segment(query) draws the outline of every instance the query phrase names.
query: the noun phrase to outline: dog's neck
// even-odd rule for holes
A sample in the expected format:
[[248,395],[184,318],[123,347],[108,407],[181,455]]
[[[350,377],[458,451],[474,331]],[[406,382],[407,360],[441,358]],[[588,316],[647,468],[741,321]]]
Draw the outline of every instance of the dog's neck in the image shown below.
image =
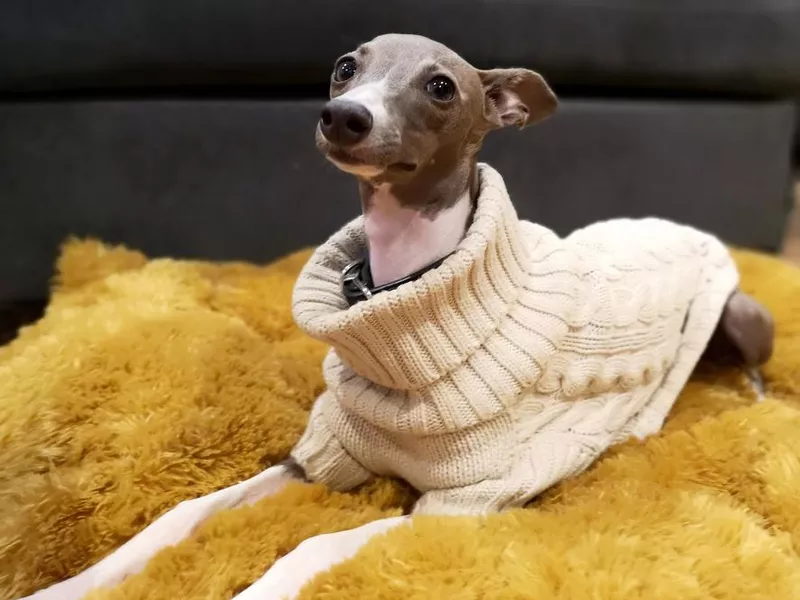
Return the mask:
[[474,161],[468,161],[442,175],[434,169],[421,173],[410,182],[402,184],[359,182],[364,216],[364,225],[369,251],[369,264],[373,285],[380,286],[405,277],[446,256],[453,251],[463,238],[471,218],[477,195],[477,168]]

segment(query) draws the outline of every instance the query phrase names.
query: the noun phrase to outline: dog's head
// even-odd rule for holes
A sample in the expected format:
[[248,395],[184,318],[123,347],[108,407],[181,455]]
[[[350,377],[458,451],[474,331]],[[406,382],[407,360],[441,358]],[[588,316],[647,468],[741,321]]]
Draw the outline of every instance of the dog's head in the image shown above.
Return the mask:
[[431,161],[447,161],[476,153],[487,131],[510,125],[526,126],[540,121],[555,112],[558,100],[540,74],[521,68],[478,70],[444,45],[416,35],[389,34],[378,37],[336,60],[331,79],[330,100],[322,110],[316,136],[318,148],[339,168],[362,178],[389,181],[407,179]]

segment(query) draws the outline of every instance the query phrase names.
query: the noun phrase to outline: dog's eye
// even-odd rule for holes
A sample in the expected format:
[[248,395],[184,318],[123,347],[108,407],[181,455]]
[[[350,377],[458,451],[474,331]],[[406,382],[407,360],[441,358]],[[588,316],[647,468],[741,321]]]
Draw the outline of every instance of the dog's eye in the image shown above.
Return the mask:
[[448,78],[444,76],[436,76],[427,83],[426,90],[436,100],[445,102],[450,101],[454,98],[455,92],[455,84]]
[[357,64],[354,58],[350,57],[344,57],[337,62],[334,71],[334,79],[338,82],[344,82],[350,79],[355,75],[357,68]]

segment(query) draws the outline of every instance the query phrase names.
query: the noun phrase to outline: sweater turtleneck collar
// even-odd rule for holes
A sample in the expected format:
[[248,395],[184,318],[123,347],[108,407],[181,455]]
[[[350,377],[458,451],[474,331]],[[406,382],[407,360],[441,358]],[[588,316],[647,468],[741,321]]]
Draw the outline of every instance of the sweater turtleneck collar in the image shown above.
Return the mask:
[[520,223],[500,174],[486,164],[479,164],[479,190],[474,218],[464,238],[453,253],[439,266],[423,274],[420,278],[350,307],[344,297],[341,286],[341,271],[354,260],[365,255],[366,243],[362,217],[356,218],[317,249],[300,274],[293,295],[293,315],[299,327],[309,335],[332,346],[343,361],[356,373],[381,386],[401,390],[415,390],[435,382],[467,360],[496,332],[517,301],[529,277],[531,239],[524,240]]

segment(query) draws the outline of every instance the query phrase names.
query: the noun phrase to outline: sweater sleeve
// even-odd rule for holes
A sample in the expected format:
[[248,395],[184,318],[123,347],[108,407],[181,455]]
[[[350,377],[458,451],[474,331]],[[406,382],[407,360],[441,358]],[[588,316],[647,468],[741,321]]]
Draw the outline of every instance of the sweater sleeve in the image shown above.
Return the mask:
[[335,491],[348,491],[368,481],[373,475],[348,453],[334,434],[327,422],[325,416],[326,403],[333,401],[332,394],[326,390],[317,400],[312,409],[306,429],[291,453],[292,458],[303,468],[307,477],[313,482],[323,484]]

